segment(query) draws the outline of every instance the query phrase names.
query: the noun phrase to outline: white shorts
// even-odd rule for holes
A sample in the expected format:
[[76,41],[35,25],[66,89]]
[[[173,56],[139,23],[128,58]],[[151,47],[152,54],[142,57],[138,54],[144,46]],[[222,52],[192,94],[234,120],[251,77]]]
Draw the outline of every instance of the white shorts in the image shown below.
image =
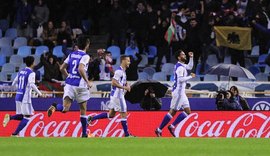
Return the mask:
[[110,110],[111,109],[114,109],[114,111],[121,112],[127,112],[127,107],[126,102],[124,98],[124,96],[119,98],[117,97],[112,97],[111,95],[110,100],[110,102],[108,106]]
[[176,110],[180,110],[182,108],[189,108],[190,106],[189,101],[186,95],[186,94],[181,95],[178,93],[173,93],[172,96],[171,104],[170,105],[170,109]]
[[83,88],[75,86],[73,86],[66,84],[64,88],[64,92],[63,99],[68,96],[70,99],[75,100],[79,103],[81,103],[89,100],[90,98],[90,90],[89,92],[88,88]]
[[16,101],[16,114],[29,115],[34,115],[34,110],[32,106],[32,103],[23,103],[19,101]]

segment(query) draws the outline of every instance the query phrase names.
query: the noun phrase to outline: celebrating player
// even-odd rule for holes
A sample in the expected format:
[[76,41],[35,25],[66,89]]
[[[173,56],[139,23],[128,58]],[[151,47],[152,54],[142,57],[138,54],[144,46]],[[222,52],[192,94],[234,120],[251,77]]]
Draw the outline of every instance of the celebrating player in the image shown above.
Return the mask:
[[34,58],[33,56],[29,56],[25,58],[25,62],[27,67],[21,70],[17,75],[12,84],[12,86],[17,86],[17,90],[15,99],[16,103],[16,115],[10,116],[12,115],[6,114],[3,121],[3,127],[6,127],[9,121],[12,120],[19,120],[20,122],[16,130],[12,134],[12,136],[18,136],[20,131],[26,126],[28,122],[30,117],[34,114],[34,110],[32,106],[31,96],[32,92],[32,88],[35,92],[37,92],[39,96],[45,97],[45,95],[44,95],[40,92],[35,84],[35,73],[33,72],[34,62]]
[[86,54],[86,50],[90,47],[90,41],[87,37],[82,36],[78,38],[78,43],[79,50],[70,53],[60,68],[61,72],[67,77],[65,81],[66,85],[64,88],[63,103],[64,104],[59,104],[53,103],[47,112],[49,117],[57,110],[63,113],[65,113],[69,110],[73,100],[77,101],[80,107],[80,119],[82,126],[82,137],[88,137],[87,130],[87,115],[86,117],[87,101],[89,100],[90,96],[89,88],[91,88],[93,84],[89,81],[86,73],[88,66],[90,58],[88,54]]
[[129,67],[130,63],[130,58],[127,56],[123,55],[120,59],[121,60],[121,64],[119,68],[115,71],[114,76],[112,80],[112,88],[110,98],[109,110],[110,109],[108,113],[102,113],[92,117],[93,116],[89,116],[88,118],[88,122],[90,123],[95,120],[100,119],[108,118],[112,118],[115,116],[116,112],[119,112],[121,116],[121,122],[125,135],[125,137],[131,137],[133,136],[129,133],[127,123],[127,109],[126,102],[124,98],[125,90],[129,92],[131,90],[129,85],[127,84],[126,79],[126,69]]
[[156,135],[159,137],[163,136],[162,135],[162,130],[170,121],[176,113],[176,112],[182,108],[184,109],[184,111],[180,113],[172,124],[168,126],[168,128],[171,134],[175,137],[174,130],[176,125],[182,121],[191,112],[189,102],[187,97],[185,93],[185,89],[187,81],[188,80],[196,76],[192,72],[189,77],[188,74],[187,70],[191,70],[193,67],[193,53],[191,52],[188,53],[190,58],[189,63],[185,65],[186,57],[185,53],[181,50],[180,50],[176,52],[176,58],[178,61],[175,66],[174,69],[174,83],[172,91],[172,98],[169,112],[166,114],[162,122],[159,127],[155,130]]

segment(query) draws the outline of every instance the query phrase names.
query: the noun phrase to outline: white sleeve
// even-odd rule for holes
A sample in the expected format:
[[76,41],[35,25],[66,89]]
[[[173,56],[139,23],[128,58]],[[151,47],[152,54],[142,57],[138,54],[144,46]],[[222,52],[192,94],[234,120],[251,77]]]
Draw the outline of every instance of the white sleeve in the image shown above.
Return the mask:
[[80,64],[84,64],[85,66],[89,63],[90,57],[89,55],[85,55],[81,58],[80,63]]
[[189,59],[189,63],[187,65],[187,70],[192,70],[193,66],[194,62],[193,64],[194,60],[193,62],[193,57]]
[[41,96],[42,94],[38,89],[36,85],[35,84],[35,73],[33,72],[29,75],[28,80],[28,82],[31,88]]
[[65,59],[64,63],[68,64],[70,56],[69,54],[68,57]]
[[122,71],[120,70],[116,70],[114,74],[113,79],[117,80],[118,81],[119,81],[122,75]]
[[180,81],[181,82],[187,81],[188,80],[192,78],[192,76],[190,76],[184,77],[184,70],[186,70],[182,67],[179,67],[176,72],[178,76],[178,78]]
[[12,86],[16,86],[18,81],[18,73],[12,83]]

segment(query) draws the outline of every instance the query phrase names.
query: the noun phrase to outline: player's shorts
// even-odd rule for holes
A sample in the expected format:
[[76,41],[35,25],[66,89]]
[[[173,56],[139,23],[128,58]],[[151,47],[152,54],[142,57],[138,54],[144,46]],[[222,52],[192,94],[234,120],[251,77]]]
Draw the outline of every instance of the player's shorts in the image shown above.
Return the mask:
[[32,103],[23,103],[19,101],[16,101],[16,114],[29,115],[34,115],[34,110],[32,106]]
[[113,109],[117,112],[127,112],[127,107],[126,102],[124,98],[124,96],[120,97],[121,98],[117,97],[112,97],[112,95],[110,98],[110,102],[108,106],[110,108],[108,109]]
[[64,88],[64,92],[63,99],[66,97],[68,97],[73,100],[75,100],[78,102],[76,103],[81,103],[86,101],[90,99],[90,90],[89,92],[88,88],[83,88],[75,86],[73,86],[66,84]]
[[175,94],[173,91],[172,96],[172,98],[170,106],[170,109],[176,110],[180,110],[182,108],[186,108],[190,107],[189,101],[186,95],[187,94],[184,94],[180,95],[180,94],[175,92]]

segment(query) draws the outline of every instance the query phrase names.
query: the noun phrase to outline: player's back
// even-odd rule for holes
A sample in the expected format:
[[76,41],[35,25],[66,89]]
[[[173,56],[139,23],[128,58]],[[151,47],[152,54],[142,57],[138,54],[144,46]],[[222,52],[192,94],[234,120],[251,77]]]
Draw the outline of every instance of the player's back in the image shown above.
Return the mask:
[[[66,83],[73,86],[78,86],[85,87],[86,85],[85,81],[82,78],[78,70],[79,66],[80,62],[81,64],[81,59],[84,57],[90,57],[84,52],[79,50],[71,53],[65,61],[66,64],[68,64],[68,73],[69,75],[66,80]],[[88,63],[87,61],[85,68],[85,71],[87,71],[88,65],[89,62]],[[90,60],[88,58],[88,61]]]
[[31,79],[30,77],[29,79],[31,73],[33,73],[33,72],[30,68],[26,67],[27,68],[22,69],[18,74],[15,80],[16,82],[17,80],[17,86],[18,86],[15,99],[17,101],[28,103],[31,103],[31,90],[32,90],[30,86],[30,82],[29,81],[33,80],[33,81],[36,79],[32,78],[36,75],[32,75]]

